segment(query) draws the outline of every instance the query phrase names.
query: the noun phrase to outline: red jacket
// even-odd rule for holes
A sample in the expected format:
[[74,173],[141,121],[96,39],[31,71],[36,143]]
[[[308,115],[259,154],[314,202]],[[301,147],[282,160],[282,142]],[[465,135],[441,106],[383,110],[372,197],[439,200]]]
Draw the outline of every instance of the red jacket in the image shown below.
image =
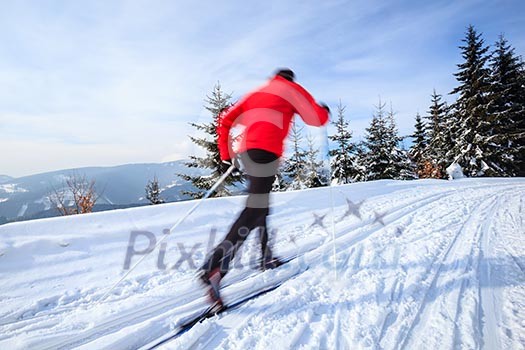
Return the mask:
[[[218,144],[221,160],[230,160],[234,154],[243,152],[250,149],[261,149],[274,153],[280,157],[283,152],[284,140],[288,134],[294,113],[299,114],[305,123],[312,126],[323,126],[328,120],[328,113],[326,109],[317,104],[312,96],[299,84],[287,80],[279,76],[275,76],[265,85],[245,97],[223,113],[219,118],[218,129]],[[232,142],[229,130],[239,125],[243,130],[236,139],[237,144],[232,150]]]

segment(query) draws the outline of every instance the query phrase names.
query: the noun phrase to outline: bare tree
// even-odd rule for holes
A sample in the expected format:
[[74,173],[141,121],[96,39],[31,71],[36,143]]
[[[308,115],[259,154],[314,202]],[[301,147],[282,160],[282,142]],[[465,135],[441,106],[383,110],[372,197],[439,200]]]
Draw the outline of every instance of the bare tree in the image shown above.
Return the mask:
[[85,175],[73,174],[67,178],[60,189],[53,188],[53,193],[50,200],[54,207],[59,211],[61,215],[70,215],[88,213],[92,212],[93,208],[100,197],[95,188],[95,180],[88,180]]

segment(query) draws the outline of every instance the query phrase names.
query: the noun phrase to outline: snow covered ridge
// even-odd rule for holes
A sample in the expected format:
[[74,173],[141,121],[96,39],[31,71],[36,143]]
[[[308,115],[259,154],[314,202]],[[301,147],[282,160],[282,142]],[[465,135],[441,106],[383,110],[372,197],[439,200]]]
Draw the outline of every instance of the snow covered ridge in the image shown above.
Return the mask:
[[148,181],[156,175],[162,187],[162,198],[169,202],[180,200],[189,198],[181,194],[181,191],[194,189],[190,184],[176,175],[180,173],[199,174],[203,171],[185,167],[183,160],[165,163],[130,164],[108,167],[91,167],[60,170],[16,178],[0,175],[0,198],[8,199],[0,202],[0,218],[5,217],[6,221],[10,221],[57,216],[61,214],[52,206],[50,199],[53,195],[55,189],[59,190],[65,187],[65,181],[73,175],[84,176],[89,180],[94,180],[96,190],[103,192],[93,211],[101,211],[113,207],[130,207],[149,203],[144,197],[145,187]]
[[[282,256],[299,254],[300,258],[276,270],[260,273],[249,261],[260,252],[256,233],[249,238],[240,257],[242,268],[234,269],[224,280],[224,297],[227,301],[252,292],[275,280],[285,281],[280,287],[221,315],[204,321],[161,347],[167,349],[309,348],[351,349],[448,349],[457,348],[522,349],[525,341],[525,259],[521,247],[525,246],[525,179],[477,179],[451,181],[421,180],[404,182],[387,180],[275,194],[268,227],[278,229],[273,237],[276,253]],[[97,303],[110,286],[125,273],[124,264],[132,231],[146,231],[161,239],[164,232],[194,204],[186,202],[8,224],[0,227],[0,349],[136,349],[173,330],[186,319],[206,307],[206,300],[193,275],[209,249],[210,234],[215,228],[218,242],[243,204],[244,197],[209,199],[167,239],[162,261],[167,268],[159,268],[160,249],[155,251],[120,285],[104,300]],[[133,246],[138,252],[150,246],[147,238],[140,236]],[[187,258],[174,270],[183,251],[191,255],[192,267]],[[332,219],[334,219],[336,260],[333,259]],[[334,196],[334,209],[330,204],[330,190]],[[132,265],[140,256],[130,257]]]

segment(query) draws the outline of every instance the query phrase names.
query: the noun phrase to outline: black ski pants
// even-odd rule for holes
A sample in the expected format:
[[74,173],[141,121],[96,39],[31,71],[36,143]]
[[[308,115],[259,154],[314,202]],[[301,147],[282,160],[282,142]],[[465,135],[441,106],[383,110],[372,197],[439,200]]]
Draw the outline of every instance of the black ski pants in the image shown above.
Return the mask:
[[272,257],[271,249],[268,246],[268,234],[266,218],[269,213],[269,194],[273,185],[278,166],[278,156],[268,151],[257,149],[251,149],[240,155],[241,161],[247,173],[247,177],[249,182],[248,189],[249,194],[246,202],[246,206],[232,226],[223,241],[219,244],[215,248],[202,268],[208,272],[220,267],[222,277],[228,272],[230,263],[233,259],[237,251],[241,246],[252,230],[259,227],[261,248],[261,254],[263,262]]

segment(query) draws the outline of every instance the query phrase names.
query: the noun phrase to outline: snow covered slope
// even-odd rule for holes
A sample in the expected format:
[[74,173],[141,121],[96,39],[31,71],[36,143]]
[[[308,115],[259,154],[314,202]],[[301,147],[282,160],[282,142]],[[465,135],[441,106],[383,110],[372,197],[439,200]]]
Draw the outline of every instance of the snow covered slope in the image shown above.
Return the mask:
[[[259,273],[254,264],[259,249],[256,234],[247,241],[234,270],[224,279],[226,302],[278,279],[286,280],[279,288],[200,324],[164,345],[165,349],[211,348],[240,349],[320,349],[523,349],[525,342],[525,228],[524,220],[525,179],[464,179],[455,181],[422,180],[409,182],[381,181],[333,187],[334,207],[332,211],[329,188],[275,194],[269,225],[277,230],[273,236],[276,253],[282,256],[300,254],[299,258],[276,270]],[[243,197],[209,199],[166,240],[167,244],[154,251],[127,279],[99,303],[101,296],[122,276],[132,230],[136,239],[131,245],[136,252],[144,251],[155,235],[157,239],[194,204],[188,202],[10,224],[0,226],[0,349],[135,349],[163,335],[206,306],[206,301],[194,277],[195,269],[203,260],[216,230],[215,243],[222,237],[244,201]],[[131,256],[131,264],[139,259],[139,255]],[[335,248],[331,240],[335,231]]]

